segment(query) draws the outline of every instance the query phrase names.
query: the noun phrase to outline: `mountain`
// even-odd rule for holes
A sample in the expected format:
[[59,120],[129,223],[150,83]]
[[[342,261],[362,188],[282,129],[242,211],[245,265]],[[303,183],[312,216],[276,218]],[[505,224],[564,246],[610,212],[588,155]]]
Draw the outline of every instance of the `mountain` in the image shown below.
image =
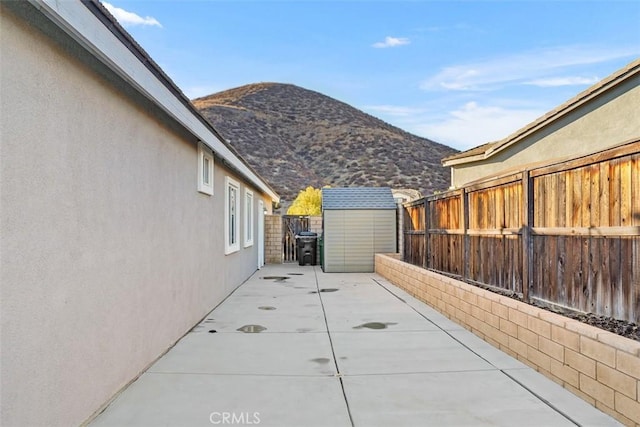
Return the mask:
[[439,163],[442,158],[458,152],[452,148],[408,133],[344,103],[314,91],[288,84],[261,83],[243,86],[196,99],[192,102],[218,131],[281,196],[285,203],[292,201],[301,190],[308,186],[389,186],[393,188],[409,188],[419,190],[425,195],[449,187],[450,172]]

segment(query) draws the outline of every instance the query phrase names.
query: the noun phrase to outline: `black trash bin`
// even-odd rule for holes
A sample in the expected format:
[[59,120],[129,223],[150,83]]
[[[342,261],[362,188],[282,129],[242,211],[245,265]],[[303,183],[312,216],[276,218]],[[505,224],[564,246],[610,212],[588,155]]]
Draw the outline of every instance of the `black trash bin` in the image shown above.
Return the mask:
[[299,264],[300,266],[304,266],[307,262],[311,265],[316,265],[316,257],[317,233],[307,231],[303,231],[295,236],[297,253]]

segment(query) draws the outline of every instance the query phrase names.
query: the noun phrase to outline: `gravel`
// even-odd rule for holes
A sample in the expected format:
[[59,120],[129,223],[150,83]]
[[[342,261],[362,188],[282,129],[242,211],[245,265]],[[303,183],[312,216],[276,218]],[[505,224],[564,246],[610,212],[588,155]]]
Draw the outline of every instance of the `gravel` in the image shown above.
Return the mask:
[[[569,309],[558,309],[534,302],[531,305],[562,315],[616,334],[633,340],[640,341],[640,326],[634,323],[601,315],[597,315],[592,313],[585,313],[573,311]],[[513,292],[481,285],[477,283],[470,283],[475,286],[524,302],[521,295]]]
[[636,324],[604,316],[597,315],[590,313],[583,314],[579,313],[562,313],[564,316],[572,318],[588,324],[633,340],[640,341],[640,327]]

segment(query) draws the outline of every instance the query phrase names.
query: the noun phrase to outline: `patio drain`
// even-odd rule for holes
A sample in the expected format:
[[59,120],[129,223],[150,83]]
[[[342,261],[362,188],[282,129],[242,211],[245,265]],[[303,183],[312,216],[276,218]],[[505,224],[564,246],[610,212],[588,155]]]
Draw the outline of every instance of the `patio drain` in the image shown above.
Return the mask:
[[212,329],[212,330],[207,331],[210,333],[217,333],[217,330]]
[[353,327],[353,329],[360,329],[365,328],[378,330],[382,329],[386,329],[387,327],[392,325],[396,325],[398,323],[392,322],[383,323],[381,322],[369,322]]
[[245,325],[240,328],[236,329],[238,331],[246,333],[259,333],[267,329],[267,328],[264,327],[260,325]]
[[304,273],[286,273],[289,275],[293,275],[300,276],[304,275]]
[[276,307],[270,306],[261,306],[259,307],[258,308],[258,309],[263,310],[276,310]]

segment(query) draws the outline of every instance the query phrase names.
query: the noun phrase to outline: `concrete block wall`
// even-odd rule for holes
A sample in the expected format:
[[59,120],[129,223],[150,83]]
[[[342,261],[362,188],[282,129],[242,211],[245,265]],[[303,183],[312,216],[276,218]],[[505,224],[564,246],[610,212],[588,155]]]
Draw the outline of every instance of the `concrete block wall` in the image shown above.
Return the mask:
[[319,237],[322,233],[322,225],[323,223],[322,216],[312,216],[310,217],[309,218],[309,231],[318,233]]
[[640,427],[640,343],[580,322],[412,265],[401,261],[398,254],[387,255],[377,254],[375,260],[376,272],[415,297],[426,303],[501,350],[535,369],[626,425]]
[[279,215],[265,215],[265,264],[280,264],[283,262],[282,233],[282,217]]

